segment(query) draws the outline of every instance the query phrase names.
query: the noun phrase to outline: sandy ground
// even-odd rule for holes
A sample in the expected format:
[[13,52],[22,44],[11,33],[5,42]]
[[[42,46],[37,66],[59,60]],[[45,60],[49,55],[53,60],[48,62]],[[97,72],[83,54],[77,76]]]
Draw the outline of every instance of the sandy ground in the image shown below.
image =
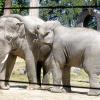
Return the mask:
[[27,90],[23,88],[19,88],[15,86],[14,86],[9,90],[0,90],[0,100],[79,100],[77,99],[82,100],[100,100],[100,96],[87,96],[88,89],[82,89],[72,88],[72,91],[74,92],[70,93],[52,93],[48,91],[42,90]]

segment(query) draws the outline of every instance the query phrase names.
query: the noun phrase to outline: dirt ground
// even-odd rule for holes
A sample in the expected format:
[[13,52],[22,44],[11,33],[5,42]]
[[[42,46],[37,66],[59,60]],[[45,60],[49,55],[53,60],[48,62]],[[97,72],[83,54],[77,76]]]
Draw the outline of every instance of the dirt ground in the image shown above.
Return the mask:
[[24,88],[22,88],[17,86],[13,86],[9,89],[11,90],[0,90],[0,100],[79,100],[77,99],[82,100],[100,100],[100,96],[87,96],[88,89],[82,89],[72,88],[72,91],[74,92],[70,93],[52,93],[48,91],[44,90],[27,90]]
[[[10,90],[0,90],[0,100],[100,100],[100,96],[89,96],[87,95],[88,89],[72,88],[72,93],[52,93],[48,91],[44,90],[27,90],[25,89],[26,85],[20,84],[20,85],[16,83],[17,84],[13,83],[9,85],[11,85],[11,86]],[[23,60],[19,59],[18,60],[13,71],[13,73],[11,79],[11,80],[20,81],[28,81],[26,75],[19,74],[20,71],[24,71],[21,69],[25,68],[22,66],[25,66],[25,64]],[[72,79],[71,83],[72,81],[72,86],[89,86],[89,83],[87,83],[88,79],[86,75],[84,74],[86,73],[81,72],[83,73],[78,73],[78,75],[76,74],[72,74],[71,81]],[[82,82],[77,82],[79,81],[84,81]]]

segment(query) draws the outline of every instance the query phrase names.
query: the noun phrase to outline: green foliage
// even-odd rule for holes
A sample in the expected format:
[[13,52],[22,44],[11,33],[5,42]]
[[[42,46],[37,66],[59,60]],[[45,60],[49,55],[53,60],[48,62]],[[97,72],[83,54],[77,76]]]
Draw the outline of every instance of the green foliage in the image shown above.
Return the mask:
[[0,0],[0,16],[3,15],[3,10],[4,4],[4,0]]
[[[16,8],[21,7],[25,7],[29,6],[29,0],[13,0],[12,5],[12,7],[18,7]],[[28,15],[28,9],[13,9],[13,13],[18,13],[22,15]]]
[[[80,13],[83,10],[80,8],[60,8],[58,9],[40,9],[40,17],[45,20],[59,20],[63,25],[74,26],[75,26],[76,23],[75,22],[77,21],[77,17]],[[100,5],[100,0],[40,0],[40,6],[54,6],[52,7],[57,6],[76,6],[91,5]],[[12,7],[28,7],[29,5],[30,0],[12,0]],[[17,13],[23,15],[28,15],[28,9],[13,9],[13,13]],[[4,0],[0,0],[0,8],[2,8],[4,5]],[[0,15],[2,15],[3,11],[3,10],[4,9],[0,9]]]
[[[70,26],[75,26],[75,22],[77,17],[81,11],[83,9],[77,8],[73,9],[75,8],[64,8],[66,9],[62,8],[58,8],[60,9],[41,9],[40,12],[40,16],[45,20],[55,20],[55,19],[59,20],[62,24]],[[84,0],[41,0],[41,6],[62,6],[60,5],[65,6],[80,6],[84,5]]]

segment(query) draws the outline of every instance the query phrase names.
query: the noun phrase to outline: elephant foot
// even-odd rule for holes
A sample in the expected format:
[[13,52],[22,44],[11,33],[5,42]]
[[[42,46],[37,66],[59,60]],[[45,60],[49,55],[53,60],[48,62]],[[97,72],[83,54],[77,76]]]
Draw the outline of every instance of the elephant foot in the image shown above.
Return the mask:
[[48,89],[50,90],[49,91],[56,93],[63,93],[68,92],[62,87],[52,87]]
[[27,88],[27,90],[39,90],[40,88],[40,86],[38,85],[34,85],[30,84]]
[[70,93],[71,91],[71,87],[64,87],[64,90],[67,90],[65,91]]
[[0,89],[7,90],[11,89],[10,88],[10,86],[8,85],[0,85]]
[[90,90],[88,93],[89,96],[99,96],[100,94],[100,90],[97,90],[93,89],[95,90]]
[[48,90],[50,87],[51,86],[45,85],[41,85],[41,89],[44,90]]

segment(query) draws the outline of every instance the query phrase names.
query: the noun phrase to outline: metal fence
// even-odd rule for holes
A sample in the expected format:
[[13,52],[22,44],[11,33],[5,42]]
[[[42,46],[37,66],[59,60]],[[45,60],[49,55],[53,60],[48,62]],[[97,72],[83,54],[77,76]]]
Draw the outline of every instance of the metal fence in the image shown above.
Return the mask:
[[[5,7],[0,8],[1,9],[27,9],[25,10],[32,9],[37,9],[46,10],[50,9],[50,11],[56,10],[57,12],[59,10],[60,13],[60,10],[75,9],[79,8],[77,9],[81,8],[79,9],[99,9],[100,7],[100,6],[48,6],[46,7],[11,7],[3,8]],[[62,85],[56,84],[40,84],[43,85],[56,86],[70,87],[79,88],[91,89],[89,88],[91,87],[87,87],[75,86]],[[1,81],[15,83],[29,84],[37,84],[39,83],[35,83],[25,82],[20,81],[8,80],[10,81],[6,80],[0,80]],[[54,17],[50,15],[50,17],[48,17],[48,20],[56,19],[58,17],[56,16]],[[100,88],[90,88],[93,89],[100,89]],[[62,24],[67,24],[65,23],[69,24],[67,22]],[[67,16],[67,13],[65,10],[66,13],[65,13]],[[69,25],[72,26],[74,25]],[[64,21],[65,22],[65,18]],[[81,13],[81,12],[80,11],[80,13]],[[42,17],[43,17],[43,16],[42,15]],[[76,15],[76,17],[77,17],[77,16]],[[93,18],[93,20],[94,20],[94,19]]]

